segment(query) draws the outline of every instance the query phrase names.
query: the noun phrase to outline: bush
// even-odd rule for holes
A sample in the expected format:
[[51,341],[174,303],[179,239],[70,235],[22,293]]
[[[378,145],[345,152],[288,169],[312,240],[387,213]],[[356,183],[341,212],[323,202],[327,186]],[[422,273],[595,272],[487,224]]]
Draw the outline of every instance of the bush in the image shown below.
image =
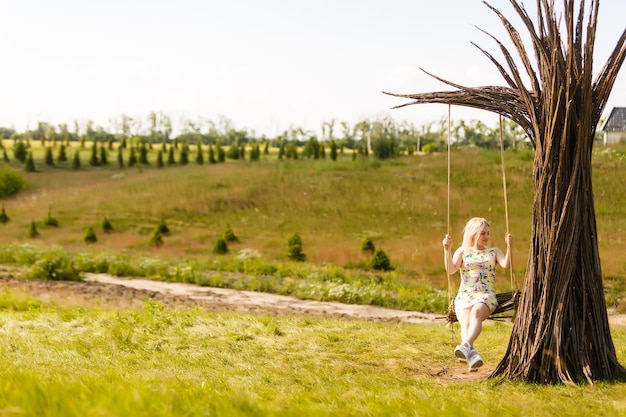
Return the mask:
[[98,241],[97,237],[92,227],[90,225],[87,230],[84,237],[84,242],[88,244],[95,243]]
[[225,231],[224,231],[222,235],[223,239],[227,242],[238,242],[239,240],[231,228],[228,224],[227,227]]
[[49,208],[48,212],[48,216],[44,219],[43,224],[45,226],[54,227],[58,227],[59,225],[59,223],[57,219],[51,216],[51,209]]
[[15,143],[13,150],[14,154],[14,157],[21,162],[25,164],[26,160],[28,152],[28,147],[24,141],[20,140],[19,141]]
[[0,198],[2,198],[14,195],[26,187],[26,182],[24,178],[16,171],[9,167],[0,168]]
[[288,258],[295,261],[301,262],[306,260],[306,256],[303,251],[303,243],[301,238],[298,233],[294,233],[288,242]]
[[80,281],[81,277],[69,258],[65,256],[59,256],[53,253],[51,253],[35,262],[26,274],[27,278],[36,279],[72,281]]
[[223,237],[219,237],[221,238],[218,238],[215,245],[213,249],[213,253],[216,254],[224,254],[228,253],[228,246],[226,241]]
[[169,228],[165,222],[163,218],[157,226],[157,230],[163,235],[167,235],[170,233],[170,229]]
[[72,169],[75,170],[80,170],[81,168],[81,163],[79,151],[75,151],[74,156],[72,162]]
[[157,227],[150,239],[150,244],[159,247],[163,244],[163,239],[161,231]]
[[28,152],[28,155],[25,164],[25,168],[24,168],[26,172],[36,172],[36,169],[33,157],[32,152]]
[[0,214],[0,223],[5,224],[9,222],[10,220],[10,219],[6,213],[4,207],[2,207]]
[[101,227],[103,232],[106,233],[111,233],[114,231],[113,227],[111,223],[107,217],[105,217],[102,222]]
[[361,249],[362,251],[367,253],[372,254],[375,252],[375,246],[371,238],[367,237],[362,241],[361,245]]
[[391,265],[390,259],[383,250],[377,249],[368,262],[367,266],[369,269],[385,271],[391,271],[394,269]]
[[28,232],[28,236],[31,238],[35,238],[40,235],[39,234],[35,221],[31,221],[31,223]]

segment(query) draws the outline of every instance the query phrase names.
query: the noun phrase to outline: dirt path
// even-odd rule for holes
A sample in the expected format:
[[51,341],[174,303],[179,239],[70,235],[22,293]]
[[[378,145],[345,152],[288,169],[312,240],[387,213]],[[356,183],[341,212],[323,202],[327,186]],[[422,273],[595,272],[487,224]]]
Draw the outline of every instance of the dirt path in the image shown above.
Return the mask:
[[276,313],[352,318],[389,322],[416,323],[434,322],[437,317],[433,314],[396,310],[368,305],[355,305],[332,302],[323,302],[308,300],[303,300],[288,296],[267,293],[198,286],[191,284],[166,282],[143,279],[125,279],[103,274],[85,274],[85,281],[109,285],[113,285],[167,295],[178,299],[185,298],[203,305],[237,311],[262,311]]
[[[440,315],[392,309],[368,305],[358,305],[298,299],[294,297],[258,292],[206,287],[190,284],[156,281],[145,279],[131,279],[115,277],[107,274],[84,274],[85,282],[24,280],[12,278],[21,275],[14,270],[0,267],[0,284],[7,287],[23,290],[45,301],[50,301],[65,305],[88,306],[98,305],[104,308],[140,307],[149,298],[174,307],[185,307],[198,306],[217,311],[262,312],[273,314],[291,314],[321,317],[349,318],[385,322],[414,323],[444,323]],[[626,314],[610,314],[609,319],[613,327],[626,327]]]

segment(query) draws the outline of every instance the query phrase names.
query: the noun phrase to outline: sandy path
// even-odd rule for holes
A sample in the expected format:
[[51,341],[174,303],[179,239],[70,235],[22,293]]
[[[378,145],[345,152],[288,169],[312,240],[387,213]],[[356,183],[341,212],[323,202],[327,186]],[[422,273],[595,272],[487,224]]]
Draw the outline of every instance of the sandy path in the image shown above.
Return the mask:
[[179,298],[184,297],[202,304],[220,307],[228,307],[232,310],[247,311],[262,311],[292,313],[308,315],[351,318],[390,322],[415,323],[434,323],[437,315],[417,312],[397,310],[367,305],[356,305],[333,302],[324,302],[309,300],[303,300],[288,296],[252,291],[244,291],[220,288],[198,286],[191,284],[156,281],[144,279],[130,279],[115,277],[105,274],[85,274],[85,281],[109,285],[121,286],[143,291],[154,292]]

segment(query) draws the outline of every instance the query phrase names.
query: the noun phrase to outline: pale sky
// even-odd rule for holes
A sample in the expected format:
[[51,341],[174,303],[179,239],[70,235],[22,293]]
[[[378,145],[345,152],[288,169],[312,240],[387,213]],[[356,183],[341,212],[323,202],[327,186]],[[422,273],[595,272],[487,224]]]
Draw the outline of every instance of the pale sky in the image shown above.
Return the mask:
[[[23,130],[35,127],[38,121],[54,124],[91,121],[108,129],[111,119],[118,119],[124,114],[134,118],[146,118],[151,111],[168,113],[177,129],[181,127],[180,120],[231,120],[233,127],[272,137],[293,126],[319,132],[322,122],[333,120],[353,124],[361,120],[388,117],[420,126],[447,117],[447,105],[429,104],[389,110],[403,100],[386,96],[380,92],[415,93],[449,89],[420,71],[420,67],[454,82],[471,86],[505,84],[493,65],[469,42],[474,41],[504,63],[496,43],[473,26],[487,30],[510,46],[497,17],[478,0],[137,0],[0,0],[0,126]],[[598,72],[626,26],[626,2],[622,0],[601,0],[594,69]],[[622,69],[604,114],[614,106],[626,106],[626,67]],[[480,119],[493,126],[498,117],[483,111],[452,107],[452,119]],[[491,0],[491,4],[502,11],[524,33],[507,0]],[[533,17],[535,1],[529,0],[525,3]]]

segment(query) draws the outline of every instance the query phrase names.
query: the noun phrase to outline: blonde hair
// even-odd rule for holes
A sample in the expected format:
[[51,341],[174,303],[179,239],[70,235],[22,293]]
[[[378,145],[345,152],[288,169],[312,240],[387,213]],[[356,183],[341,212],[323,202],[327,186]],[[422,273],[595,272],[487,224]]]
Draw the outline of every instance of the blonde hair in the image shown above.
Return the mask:
[[474,217],[469,220],[466,224],[463,230],[463,241],[462,246],[465,248],[476,248],[477,238],[485,227],[489,227],[489,223],[486,219],[479,217]]

